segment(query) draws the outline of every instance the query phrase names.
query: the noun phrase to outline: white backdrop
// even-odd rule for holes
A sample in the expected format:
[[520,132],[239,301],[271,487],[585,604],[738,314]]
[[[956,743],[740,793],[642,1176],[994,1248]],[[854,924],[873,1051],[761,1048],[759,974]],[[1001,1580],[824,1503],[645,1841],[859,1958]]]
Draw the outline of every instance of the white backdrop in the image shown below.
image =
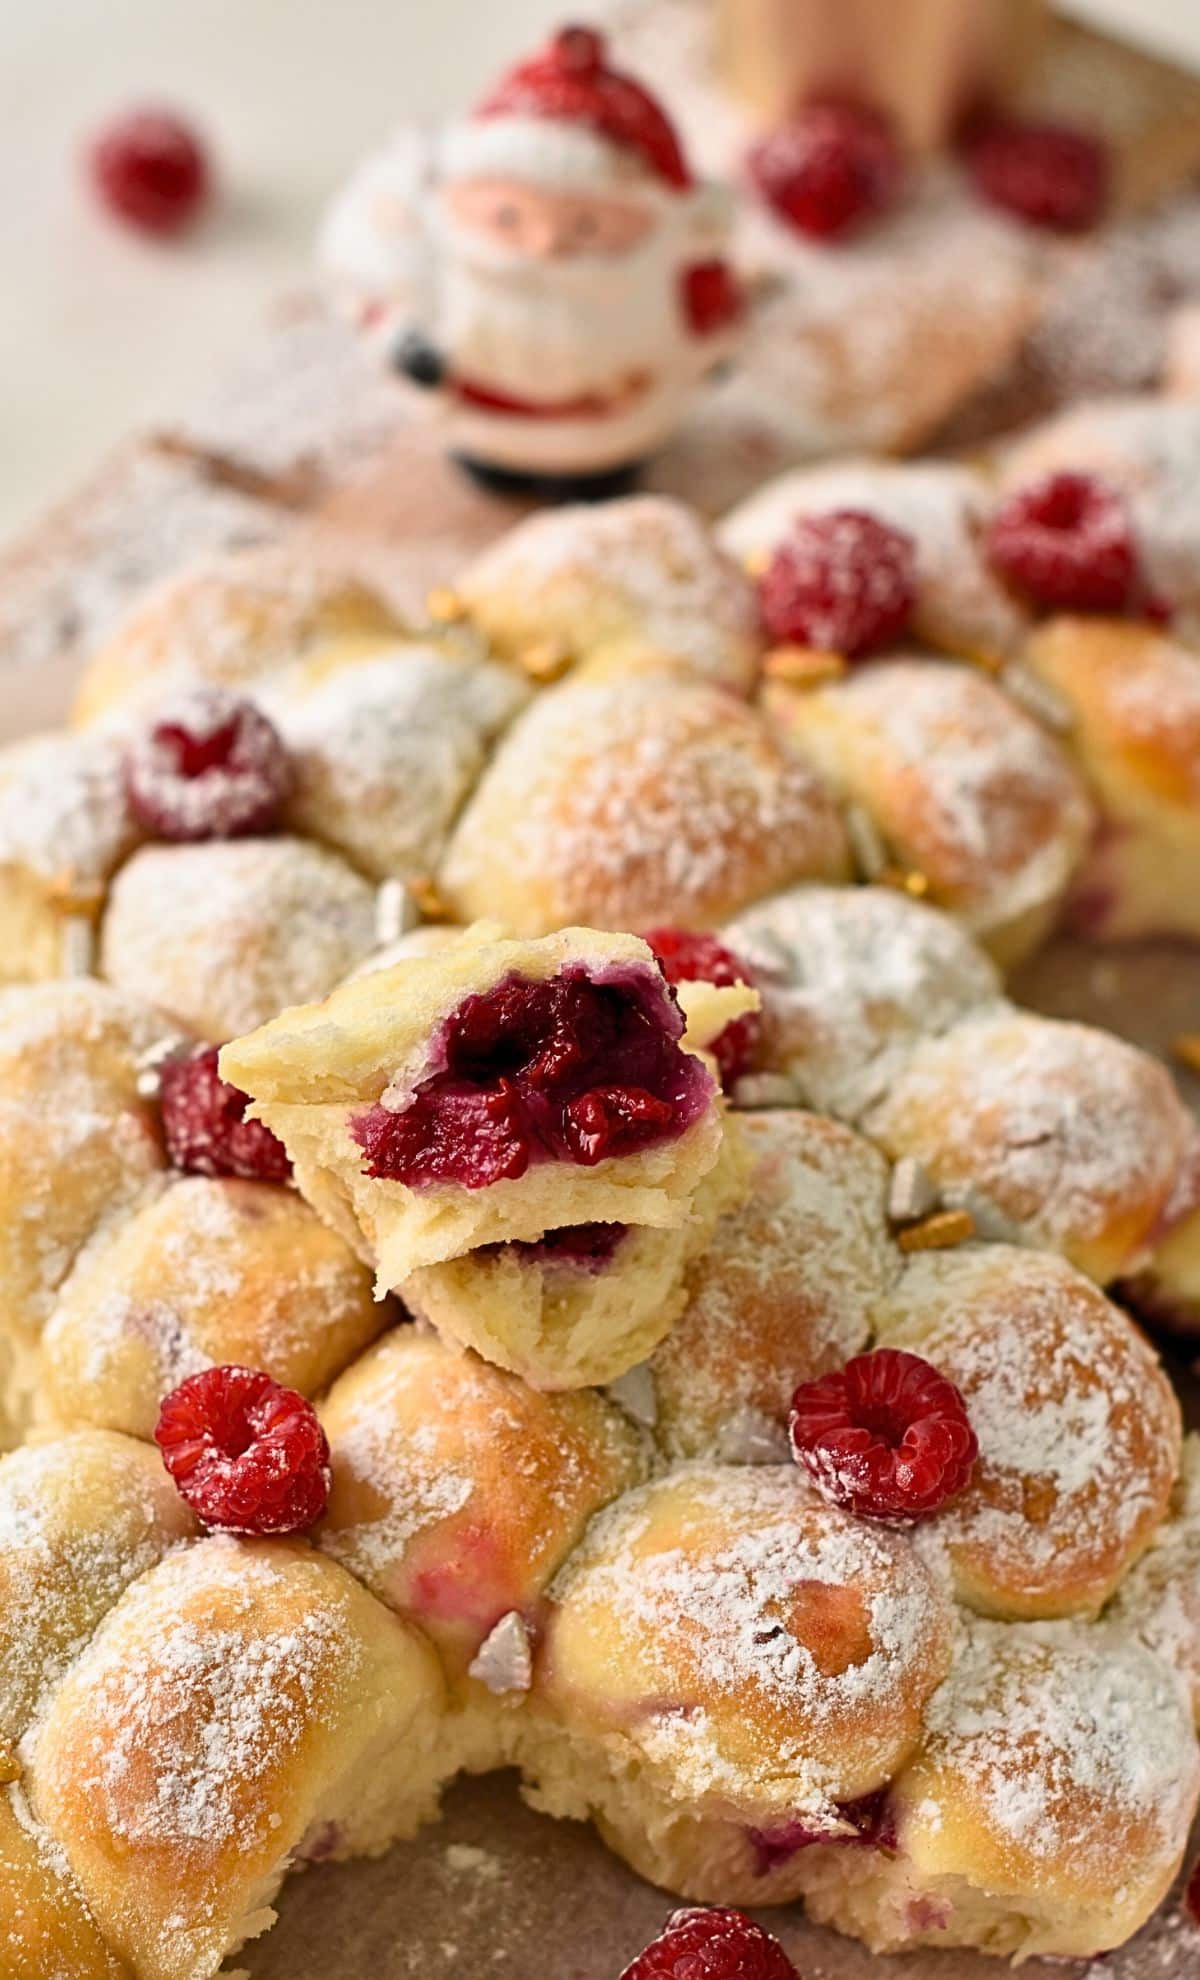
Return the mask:
[[[331,186],[360,153],[403,116],[444,114],[469,99],[500,64],[570,10],[570,0],[0,0],[0,537],[35,514],[134,422],[167,412],[229,358],[264,301],[302,271],[317,213]],[[106,222],[89,199],[78,172],[79,140],[101,115],[144,97],[175,101],[209,130],[225,184],[221,206],[200,233],[177,246],[152,246]],[[1128,21],[1200,53],[1200,0],[1081,0],[1076,9]]]

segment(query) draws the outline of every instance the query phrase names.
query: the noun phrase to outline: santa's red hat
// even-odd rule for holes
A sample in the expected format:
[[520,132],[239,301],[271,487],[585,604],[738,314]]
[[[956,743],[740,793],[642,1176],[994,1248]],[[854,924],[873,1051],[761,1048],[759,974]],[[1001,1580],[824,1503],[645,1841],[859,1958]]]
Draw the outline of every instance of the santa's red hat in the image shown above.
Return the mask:
[[479,103],[469,119],[448,135],[443,154],[446,174],[453,178],[493,176],[525,179],[545,188],[616,190],[635,184],[675,193],[691,192],[694,182],[674,126],[654,97],[633,78],[607,65],[603,36],[586,27],[570,26],[560,30],[542,50],[507,73]]

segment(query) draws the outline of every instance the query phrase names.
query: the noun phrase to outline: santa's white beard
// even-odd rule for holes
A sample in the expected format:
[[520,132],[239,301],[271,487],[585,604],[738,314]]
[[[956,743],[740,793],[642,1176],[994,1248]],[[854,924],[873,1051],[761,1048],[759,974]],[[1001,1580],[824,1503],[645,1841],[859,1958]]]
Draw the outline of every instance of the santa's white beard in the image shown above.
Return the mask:
[[551,262],[489,252],[463,230],[450,228],[439,273],[439,336],[455,372],[496,392],[527,401],[563,402],[585,395],[616,396],[633,381],[658,381],[678,366],[685,342],[677,263],[660,230],[624,256],[578,256]]

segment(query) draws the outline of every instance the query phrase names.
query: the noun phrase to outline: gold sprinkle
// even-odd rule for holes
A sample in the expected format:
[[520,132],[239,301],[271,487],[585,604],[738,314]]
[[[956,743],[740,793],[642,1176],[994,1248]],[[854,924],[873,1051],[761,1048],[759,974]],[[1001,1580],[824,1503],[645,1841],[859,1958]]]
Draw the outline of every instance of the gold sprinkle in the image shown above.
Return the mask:
[[23,1770],[21,1764],[15,1754],[5,1749],[0,1749],[0,1784],[8,1784],[20,1780]]
[[1179,1034],[1173,1041],[1171,1048],[1174,1057],[1193,1073],[1200,1075],[1200,1033]]
[[426,609],[430,618],[435,621],[449,624],[461,622],[467,617],[467,605],[459,594],[449,587],[436,587],[427,594]]
[[841,678],[847,671],[847,662],[844,655],[836,652],[795,645],[782,645],[769,650],[764,658],[763,669],[766,678],[801,687],[814,687]]
[[897,1242],[901,1251],[908,1253],[952,1248],[972,1238],[975,1233],[975,1221],[966,1209],[942,1210],[898,1232]]
[[521,668],[531,679],[544,684],[552,683],[562,678],[572,666],[572,653],[563,641],[548,639],[522,651],[518,657]]
[[410,878],[407,884],[408,892],[423,919],[432,922],[444,922],[452,919],[451,912],[440,893],[434,880],[430,876],[422,875]]
[[914,899],[924,899],[930,892],[930,882],[928,876],[919,870],[890,867],[879,875],[880,883],[904,892]]

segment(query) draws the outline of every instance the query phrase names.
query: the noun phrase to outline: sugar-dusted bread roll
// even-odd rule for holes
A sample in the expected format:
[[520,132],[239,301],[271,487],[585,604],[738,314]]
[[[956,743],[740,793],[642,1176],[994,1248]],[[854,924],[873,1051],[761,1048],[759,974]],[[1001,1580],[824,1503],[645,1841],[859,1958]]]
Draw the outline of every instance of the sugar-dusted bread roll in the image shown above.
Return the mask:
[[871,820],[886,852],[901,868],[918,872],[932,902],[954,913],[1006,967],[1038,945],[1048,933],[1089,842],[1094,813],[1082,781],[1060,742],[980,671],[933,659],[900,657],[855,667],[847,676],[821,687],[798,689],[776,680],[768,684],[764,702],[778,728],[840,795],[856,804]]
[[324,995],[373,949],[376,926],[375,889],[341,857],[294,836],[143,847],[120,871],[113,886],[101,930],[100,973],[116,986],[155,1003],[189,1030],[218,1043],[265,1022],[284,1007]]
[[124,722],[178,687],[204,682],[242,693],[276,669],[301,661],[332,660],[400,638],[403,630],[387,603],[358,577],[295,546],[273,543],[199,559],[152,590],[130,610],[85,669],[75,701],[75,719],[80,726],[100,720]]
[[[544,1623],[546,1586],[582,1537],[591,1515],[640,1480],[648,1466],[645,1440],[619,1408],[595,1393],[541,1396],[512,1376],[409,1326],[392,1332],[338,1380],[321,1412],[332,1450],[333,1490],[318,1542],[391,1608],[421,1625],[437,1643],[450,1669],[460,1677],[497,1626],[515,1616],[528,1641],[536,1640]],[[509,1688],[519,1694],[519,1672]]]
[[474,625],[503,659],[552,673],[578,666],[602,675],[651,662],[672,662],[697,679],[746,695],[754,684],[761,641],[753,584],[717,543],[701,518],[681,502],[645,494],[608,503],[545,511],[515,526],[469,566],[455,588]]
[[1014,1625],[979,1622],[959,1651],[949,1678],[930,1703],[926,1743],[890,1789],[893,1842],[889,1850],[809,1850],[800,1858],[807,1911],[883,1952],[923,1946],[965,1946],[1018,1957],[1094,1958],[1129,1938],[1162,1900],[1180,1864],[1200,1789],[1200,1757],[1179,1687],[1169,1669],[1125,1631],[1068,1622]]
[[272,1899],[289,1861],[375,1851],[416,1826],[435,1806],[443,1764],[439,1749],[444,1690],[432,1650],[334,1562],[300,1543],[211,1536],[166,1558],[129,1588],[66,1676],[27,1747],[26,1788],[35,1816],[53,1836],[106,1939],[142,1980],[192,1980],[273,1922]]
[[151,1438],[162,1397],[187,1377],[213,1364],[231,1363],[262,1369],[278,1382],[307,1396],[319,1393],[376,1336],[390,1313],[372,1298],[370,1274],[346,1244],[324,1225],[293,1190],[272,1183],[181,1175],[126,1216],[107,1227],[86,1249],[62,1287],[42,1340],[38,1412],[42,1421],[93,1424]]
[[865,1128],[894,1157],[914,1155],[950,1198],[978,1202],[985,1214],[995,1212],[1015,1237],[1060,1252],[1102,1285],[1146,1262],[1171,1221],[1195,1202],[1196,1126],[1162,1063],[1104,1031],[1003,1009],[981,1014],[918,1046],[890,1089],[866,1115]]
[[357,642],[296,665],[264,682],[256,694],[288,748],[293,784],[283,812],[289,827],[334,848],[370,877],[429,877],[438,866],[451,825],[487,761],[490,748],[527,699],[528,691],[519,675],[466,651],[462,643],[449,638]]
[[654,672],[634,678],[568,681],[540,697],[509,731],[455,828],[440,875],[441,890],[458,919],[494,914],[519,933],[540,934],[575,921],[606,927],[713,926],[761,896],[801,879],[840,879],[849,871],[845,835],[833,802],[813,772],[788,755],[756,712],[724,690]]
[[138,831],[126,801],[121,748],[112,738],[49,733],[0,747],[0,982],[33,981],[85,972],[90,967],[94,926],[111,874],[137,841]]
[[989,1244],[913,1257],[878,1317],[880,1339],[924,1356],[962,1392],[981,1451],[967,1489],[921,1528],[918,1545],[946,1563],[959,1600],[988,1615],[1029,1619],[1098,1612],[1155,1534],[1168,1510],[1180,1456],[1180,1407],[1153,1351],[1132,1322],[1072,1266],[1046,1253]]
[[532,1703],[548,1724],[526,1760],[538,1803],[559,1814],[594,1815],[605,1837],[644,1876],[686,1896],[725,1903],[773,1902],[795,1894],[802,1833],[852,1834],[861,1801],[884,1785],[919,1745],[926,1702],[950,1666],[952,1628],[937,1587],[904,1538],[823,1505],[794,1466],[755,1467],[690,1467],[627,1496],[599,1518],[551,1591],[553,1607]]
[[815,1114],[783,1109],[734,1117],[751,1166],[744,1200],[726,1213],[686,1275],[686,1305],[651,1362],[658,1441],[673,1459],[700,1457],[760,1463],[787,1456],[786,1420],[797,1385],[841,1365],[866,1345],[871,1321],[898,1273],[900,1260],[886,1221],[887,1166],[877,1151],[850,1129]]
[[1153,1542],[1123,1582],[1109,1613],[1128,1627],[1181,1676],[1200,1726],[1200,1436],[1194,1433],[1184,1440],[1182,1462],[1169,1517],[1158,1529]]
[[[570,929],[538,941],[466,940],[349,982],[322,1003],[293,1009],[222,1052],[221,1075],[253,1096],[254,1112],[285,1142],[302,1192],[375,1264],[380,1287],[398,1287],[414,1272],[487,1244],[532,1240],[568,1225],[615,1222],[671,1229],[687,1221],[697,1186],[718,1160],[722,1129],[718,1090],[706,1063],[681,1042],[685,1019],[648,947],[637,938]],[[737,989],[709,993],[744,1009],[747,992]]]
[[46,1705],[54,1687],[123,1591],[198,1528],[170,1481],[153,1446],[104,1430],[82,1430],[11,1452],[0,1464],[0,1756],[12,1764],[22,1739]]
[[954,920],[888,887],[835,888],[808,886],[787,890],[748,910],[723,930],[729,948],[750,966],[762,996],[765,1022],[764,1062],[798,1102],[853,1121],[886,1092],[915,1046],[923,1039],[939,1035],[970,1013],[999,1007],[1001,988],[998,972],[988,956]]
[[150,1008],[92,980],[0,990],[0,1443],[13,1440],[27,1424],[37,1377],[37,1345],[62,1283],[81,1249],[103,1222],[131,1204],[162,1171],[164,1160],[153,1110],[137,1093],[139,1060],[171,1038],[170,1026]]
[[914,546],[917,586],[912,629],[922,640],[959,656],[1001,657],[1014,651],[1022,636],[1026,616],[989,567],[981,541],[990,501],[986,481],[969,467],[947,462],[887,462],[864,458],[791,470],[762,487],[725,516],[717,534],[725,547],[755,568],[785,542],[797,518],[838,511],[865,513],[908,536]]
[[1032,635],[1026,650],[1027,663],[1069,706],[1075,719],[1068,744],[1100,806],[1101,823],[1088,856],[1075,881],[1069,911],[1080,932],[1099,939],[1200,934],[1200,652],[1158,628],[1126,620],[1068,617],[1049,620]]

